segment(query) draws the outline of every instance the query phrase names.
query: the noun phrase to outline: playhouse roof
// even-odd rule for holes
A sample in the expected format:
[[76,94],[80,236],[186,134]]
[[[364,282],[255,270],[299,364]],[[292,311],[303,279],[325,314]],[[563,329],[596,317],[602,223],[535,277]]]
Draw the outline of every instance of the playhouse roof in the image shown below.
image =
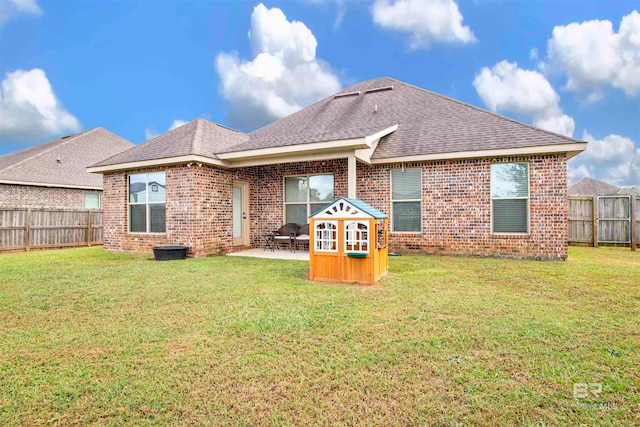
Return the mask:
[[363,201],[358,199],[341,197],[327,205],[310,216],[310,218],[333,218],[354,217],[358,218],[369,217],[376,219],[381,219],[388,218],[388,215],[369,205]]

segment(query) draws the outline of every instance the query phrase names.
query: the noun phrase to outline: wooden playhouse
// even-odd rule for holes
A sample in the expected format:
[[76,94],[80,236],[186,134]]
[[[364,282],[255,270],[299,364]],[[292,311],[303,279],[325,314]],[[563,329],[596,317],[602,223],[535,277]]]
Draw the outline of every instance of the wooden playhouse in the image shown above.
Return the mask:
[[388,272],[388,216],[358,199],[339,198],[310,217],[310,279],[314,281],[371,284],[379,284],[378,280]]

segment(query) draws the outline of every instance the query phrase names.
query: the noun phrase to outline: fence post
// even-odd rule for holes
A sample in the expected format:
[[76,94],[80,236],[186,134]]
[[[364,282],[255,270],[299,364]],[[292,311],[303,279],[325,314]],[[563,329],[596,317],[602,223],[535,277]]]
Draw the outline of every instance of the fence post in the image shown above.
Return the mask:
[[25,227],[25,251],[29,251],[30,249],[30,223],[31,209],[32,208],[28,207],[26,212]]
[[636,196],[631,195],[630,202],[630,210],[631,208],[630,217],[630,234],[631,232],[630,241],[631,251],[636,251],[636,247],[637,243],[636,234],[637,233],[636,229],[637,225],[636,212],[636,202],[637,204]]
[[598,247],[598,200],[597,196],[592,196],[592,221],[593,221],[592,225],[593,243],[593,247]]
[[87,234],[87,244],[90,248],[91,244],[92,228],[92,209],[89,209],[87,213],[88,217]]

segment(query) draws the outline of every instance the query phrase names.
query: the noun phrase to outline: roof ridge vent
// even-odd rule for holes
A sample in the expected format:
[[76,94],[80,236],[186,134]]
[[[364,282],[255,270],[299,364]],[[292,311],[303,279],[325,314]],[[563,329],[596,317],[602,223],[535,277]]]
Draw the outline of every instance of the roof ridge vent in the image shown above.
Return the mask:
[[365,94],[370,93],[384,91],[389,90],[393,90],[393,86],[391,85],[387,86],[386,86],[369,89],[364,92]]
[[333,99],[338,98],[353,96],[357,96],[361,94],[361,92],[359,91],[352,91],[354,92],[350,92],[338,94],[336,94]]

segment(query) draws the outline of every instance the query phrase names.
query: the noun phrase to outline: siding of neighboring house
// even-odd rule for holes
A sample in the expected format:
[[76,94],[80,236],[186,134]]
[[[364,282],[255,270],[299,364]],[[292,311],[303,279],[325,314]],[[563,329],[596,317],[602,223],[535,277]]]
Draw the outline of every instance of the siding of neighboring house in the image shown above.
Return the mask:
[[100,194],[102,198],[102,191],[98,190],[76,189],[35,186],[11,184],[0,184],[0,206],[44,208],[58,208],[81,209],[85,209],[85,194],[88,193]]
[[[422,233],[391,233],[389,242],[391,251],[410,253],[437,253],[457,255],[502,256],[543,259],[567,259],[566,156],[562,154],[524,157],[407,163],[406,168],[420,167],[422,171]],[[154,245],[187,245],[192,256],[213,255],[232,251],[232,196],[234,179],[249,182],[251,245],[260,248],[265,232],[279,228],[283,224],[284,176],[330,173],[334,174],[334,197],[347,196],[347,163],[345,159],[336,160],[272,165],[228,170],[207,166],[189,168],[183,165],[104,174],[104,246],[106,250],[122,252],[150,252]],[[490,165],[499,162],[528,162],[530,178],[530,233],[526,235],[496,235],[491,233]],[[166,234],[140,234],[128,232],[127,207],[127,174],[166,170]],[[390,186],[390,172],[402,165],[359,166],[357,170],[357,197],[383,212],[391,213]]]

